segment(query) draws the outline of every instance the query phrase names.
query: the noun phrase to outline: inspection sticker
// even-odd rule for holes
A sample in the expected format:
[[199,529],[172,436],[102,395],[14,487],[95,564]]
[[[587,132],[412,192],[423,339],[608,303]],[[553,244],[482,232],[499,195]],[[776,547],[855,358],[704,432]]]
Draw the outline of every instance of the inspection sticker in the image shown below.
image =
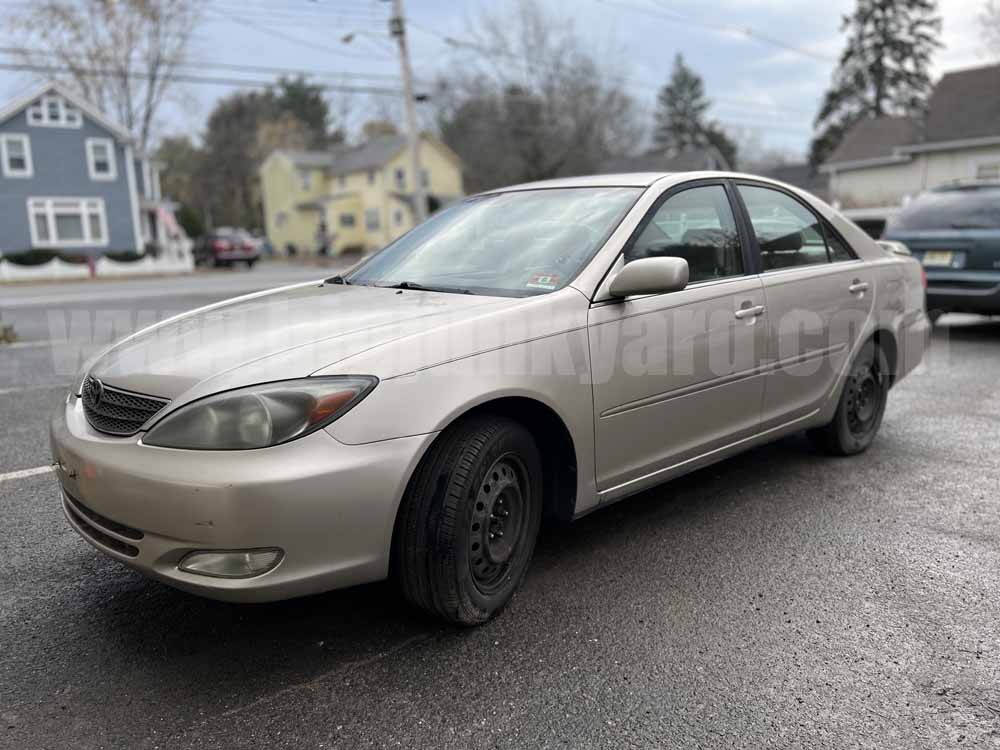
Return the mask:
[[559,276],[555,274],[535,273],[530,278],[525,287],[540,289],[552,290],[557,288],[559,281]]

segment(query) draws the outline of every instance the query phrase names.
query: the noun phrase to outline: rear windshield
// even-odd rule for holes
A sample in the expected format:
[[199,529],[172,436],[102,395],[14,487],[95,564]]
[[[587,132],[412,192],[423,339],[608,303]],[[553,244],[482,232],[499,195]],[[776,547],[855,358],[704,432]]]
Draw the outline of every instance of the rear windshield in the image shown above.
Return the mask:
[[954,190],[925,193],[912,201],[890,220],[887,230],[982,229],[1000,229],[1000,189]]

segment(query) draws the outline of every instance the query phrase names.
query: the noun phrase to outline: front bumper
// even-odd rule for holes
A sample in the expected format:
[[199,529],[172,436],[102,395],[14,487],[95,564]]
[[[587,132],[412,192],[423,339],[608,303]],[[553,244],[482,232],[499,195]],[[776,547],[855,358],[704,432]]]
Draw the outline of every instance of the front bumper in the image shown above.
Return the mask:
[[[115,439],[97,432],[86,422],[79,399],[72,397],[52,417],[50,428],[53,455],[63,495],[63,509],[70,523],[91,545],[147,575],[184,590],[214,598],[231,601],[273,601],[376,580],[387,576],[394,519],[408,479],[434,434],[357,445],[344,445],[322,430],[286,444],[267,449],[244,451],[194,451],[143,446],[140,436]],[[216,578],[179,571],[178,562],[193,550],[234,550],[279,547],[285,555],[276,568],[260,576],[241,579]]]

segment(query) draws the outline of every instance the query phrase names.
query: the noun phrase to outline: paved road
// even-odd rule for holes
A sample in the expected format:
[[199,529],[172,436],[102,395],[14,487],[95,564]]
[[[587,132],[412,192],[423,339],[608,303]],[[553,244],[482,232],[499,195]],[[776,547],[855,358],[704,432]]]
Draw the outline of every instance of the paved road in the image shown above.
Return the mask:
[[[1000,747],[1000,324],[948,318],[936,334],[928,364],[893,390],[882,433],[870,453],[845,461],[821,457],[798,437],[759,449],[544,534],[524,590],[498,620],[479,629],[457,631],[416,615],[398,603],[390,584],[381,584],[271,605],[237,606],[202,600],[150,582],[98,554],[66,527],[49,474],[0,481],[0,733],[0,748],[450,747],[906,748]],[[6,379],[0,389],[0,475],[48,461],[41,419],[65,391],[47,384],[33,347],[0,350]],[[170,308],[188,303],[186,293],[157,301]]]

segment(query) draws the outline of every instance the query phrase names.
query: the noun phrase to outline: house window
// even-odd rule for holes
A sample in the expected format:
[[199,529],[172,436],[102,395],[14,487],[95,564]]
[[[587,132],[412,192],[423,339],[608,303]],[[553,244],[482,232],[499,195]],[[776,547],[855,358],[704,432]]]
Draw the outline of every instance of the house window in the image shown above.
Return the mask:
[[27,115],[29,124],[38,126],[78,128],[82,126],[82,117],[79,109],[69,105],[62,96],[45,96],[37,103],[28,108]]
[[376,208],[368,208],[365,212],[365,223],[367,231],[377,231],[380,227],[380,223],[379,210]]
[[0,137],[0,161],[2,161],[2,172],[5,177],[31,177],[33,173],[30,140],[28,136],[23,134],[5,134]]
[[117,179],[117,172],[114,143],[111,139],[103,138],[87,138],[85,144],[89,176],[91,180],[109,181]]
[[311,171],[303,169],[300,172],[301,189],[304,191],[309,191],[311,188]]
[[394,174],[396,187],[400,190],[405,190],[406,186],[406,176],[404,168],[396,168]]
[[348,213],[342,213],[339,217],[339,223],[342,228],[353,228],[356,224],[356,219],[354,214]]
[[57,247],[76,246],[106,246],[108,242],[107,223],[103,199],[34,198],[27,200],[32,243],[33,246]]
[[287,222],[289,217],[287,212],[283,211],[279,211],[275,216],[275,223],[276,227],[280,228],[284,226]]
[[420,171],[421,180],[421,184],[423,188],[430,188],[430,177],[429,173],[427,169],[422,168]]
[[375,170],[368,170],[367,175],[367,180],[369,185],[374,185],[376,180],[376,174]]
[[340,175],[338,179],[338,183],[341,190],[346,188],[346,176],[344,175]]
[[1000,180],[1000,162],[981,164],[977,166],[977,171],[976,175],[977,179],[986,180]]
[[403,225],[404,217],[402,209],[395,209],[393,214],[394,218],[394,223],[397,227]]

